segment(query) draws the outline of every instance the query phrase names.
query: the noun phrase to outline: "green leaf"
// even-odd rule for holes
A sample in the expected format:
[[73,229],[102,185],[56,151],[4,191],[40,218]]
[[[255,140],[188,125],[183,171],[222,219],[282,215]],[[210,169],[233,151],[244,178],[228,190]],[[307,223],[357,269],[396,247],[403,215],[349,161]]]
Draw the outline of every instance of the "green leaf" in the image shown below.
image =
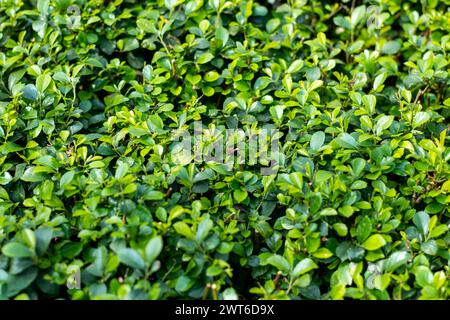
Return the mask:
[[150,115],[148,120],[147,121],[148,126],[151,131],[155,132],[159,132],[163,129],[164,125],[162,120],[160,116],[156,114],[151,114],[153,115]]
[[35,234],[36,238],[36,251],[39,256],[41,256],[46,253],[47,250],[50,244],[53,234],[53,228],[49,227],[40,227],[40,228],[36,230]]
[[122,104],[128,101],[129,99],[120,94],[111,94],[113,95],[109,95],[104,98],[104,101],[107,107],[113,107],[117,105]]
[[8,278],[8,273],[5,271],[1,269],[0,270],[0,284],[2,284],[6,282],[7,282]]
[[436,238],[442,235],[443,234],[448,231],[448,229],[447,225],[443,224],[440,225],[432,229],[430,233],[430,237],[432,238]]
[[184,222],[182,221],[178,221],[180,222],[176,222],[173,226],[176,232],[184,236],[189,239],[194,239],[195,237],[194,233],[192,231],[188,225]]
[[115,177],[115,179],[119,179],[118,180],[124,177],[128,172],[129,168],[128,164],[124,162],[120,162],[116,170]]
[[319,80],[320,76],[320,69],[317,67],[312,67],[314,68],[309,68],[306,72],[306,76],[307,80],[313,83],[310,88],[309,91],[311,91],[320,86],[317,86],[318,82],[317,84],[313,86],[314,83]]
[[373,95],[364,95],[361,100],[366,108],[370,113],[374,113],[377,101],[375,96]]
[[24,149],[20,146],[12,142],[8,142],[3,144],[0,146],[0,153],[5,154],[11,153],[23,150]]
[[139,48],[139,42],[137,39],[133,38],[127,38],[129,39],[125,39],[123,49],[124,52],[128,52],[136,49]]
[[246,190],[238,189],[233,191],[233,198],[239,203],[243,202],[246,198],[247,198],[248,194]]
[[81,252],[83,248],[83,244],[79,242],[69,242],[61,248],[61,254],[66,258],[71,259],[75,257]]
[[272,19],[270,19],[266,24],[266,29],[269,33],[273,33],[280,25],[280,19],[276,18]]
[[357,240],[361,243],[368,238],[372,231],[372,224],[370,218],[367,216],[363,216],[359,221],[356,231]]
[[27,182],[40,182],[46,180],[46,177],[45,172],[40,172],[36,170],[36,167],[30,167],[28,168],[27,168],[20,179]]
[[29,248],[22,244],[17,242],[10,242],[3,246],[2,251],[3,254],[8,257],[15,258],[24,258],[31,257],[34,255],[32,251]]
[[146,191],[142,198],[145,200],[160,200],[164,199],[165,194],[159,191],[149,190],[147,191]]
[[419,211],[421,212],[418,212],[414,215],[413,220],[414,223],[417,228],[422,235],[425,236],[428,234],[429,230],[429,223],[430,219],[429,215],[425,212],[423,211]]
[[383,115],[376,123],[374,129],[377,136],[381,136],[379,135],[383,132],[381,131],[388,129],[391,125],[393,121],[394,117],[392,116],[387,116]]
[[294,60],[286,71],[286,73],[288,73],[290,74],[298,72],[303,66],[304,63],[303,60],[299,59],[295,60]]
[[107,262],[107,249],[103,246],[100,247],[96,249],[94,254],[95,258],[94,262],[89,266],[88,265],[87,271],[91,274],[98,277],[103,277],[104,275]]
[[138,19],[136,23],[139,29],[140,29],[147,33],[156,33],[157,31],[153,22],[147,19],[141,18],[143,19]]
[[143,259],[139,253],[135,250],[130,248],[123,248],[118,251],[118,255],[120,262],[132,268],[141,270],[145,269],[145,263]]
[[385,239],[379,234],[375,234],[371,236],[361,245],[364,247],[364,248],[370,251],[373,251],[378,249],[384,246],[386,243]]
[[209,232],[212,228],[213,227],[213,223],[212,220],[208,219],[203,219],[198,226],[197,231],[195,238],[198,242],[200,242],[204,240],[207,236]]
[[382,47],[381,52],[388,55],[393,55],[397,53],[401,48],[401,44],[400,42],[396,40],[391,40],[393,41],[388,41],[384,43]]
[[346,290],[345,284],[341,283],[337,283],[339,284],[334,285],[331,290],[330,293],[331,298],[334,300],[340,300],[344,297]]
[[430,116],[428,112],[425,112],[421,111],[414,115],[414,116],[412,124],[413,128],[415,128],[419,127],[424,124],[430,120]]
[[60,188],[63,189],[63,188],[71,183],[74,177],[75,173],[73,171],[69,171],[65,173],[64,173],[61,178],[60,181]]
[[185,1],[183,0],[165,0],[164,2],[167,8],[170,10],[174,9],[175,7],[183,3]]
[[37,7],[41,15],[47,15],[48,13],[49,4],[49,0],[38,0],[37,3]]
[[28,288],[31,284],[35,280],[39,273],[37,268],[30,267],[18,274],[10,274],[8,278],[7,285],[7,296],[10,297],[14,296],[24,289]]
[[273,255],[267,259],[267,263],[268,263],[275,267],[279,270],[287,273],[288,272],[289,272],[291,268],[289,262],[283,257],[279,255]]
[[311,149],[314,151],[318,151],[322,146],[325,140],[325,133],[321,131],[317,131],[319,132],[315,132],[311,137],[310,144]]
[[333,223],[333,228],[337,233],[339,236],[344,237],[348,234],[348,230],[347,226],[343,223],[335,223],[334,225]]
[[215,32],[215,36],[219,43],[219,45],[220,47],[224,47],[228,41],[229,37],[229,33],[228,30],[221,26],[222,27],[218,27]]
[[71,81],[67,74],[63,72],[59,71],[53,74],[53,78],[54,80],[68,84],[71,82]]
[[294,277],[298,277],[314,269],[317,269],[318,267],[317,265],[312,259],[308,258],[304,258],[299,262],[297,263],[292,272],[292,276]]
[[357,149],[359,145],[358,144],[356,140],[349,134],[347,133],[343,133],[341,136],[336,139],[336,141],[340,147],[348,149]]
[[45,74],[44,75],[40,75],[36,80],[36,87],[39,92],[42,93],[45,91],[50,84],[52,80],[50,76],[51,75]]
[[238,300],[238,296],[236,292],[233,288],[226,288],[223,292],[223,299],[226,300]]
[[415,274],[416,280],[418,284],[422,287],[425,287],[432,284],[433,280],[433,275],[429,268],[425,266],[418,266],[416,269]]
[[334,255],[333,254],[329,249],[325,248],[319,248],[319,249],[315,251],[312,255],[316,258],[321,259],[327,259]]
[[212,60],[215,57],[210,53],[209,52],[202,54],[196,61],[196,63],[201,64],[205,64]]
[[179,292],[185,292],[191,288],[194,285],[195,281],[188,277],[183,275],[183,276],[178,277],[175,286],[175,290],[177,290]]
[[29,100],[36,101],[38,98],[38,92],[36,88],[33,84],[28,84],[22,89],[23,95],[24,98]]
[[264,77],[260,77],[255,81],[254,88],[256,90],[262,90],[266,88],[272,81],[269,77],[268,77],[262,76]]
[[336,210],[333,208],[325,208],[321,210],[319,214],[322,216],[334,216],[338,214]]
[[351,163],[354,175],[358,177],[359,176],[360,176],[364,169],[367,163],[364,159],[360,158],[356,158],[351,160]]
[[396,252],[395,252],[385,261],[384,266],[384,270],[387,272],[392,272],[396,270],[398,268],[406,264],[411,257],[411,254],[406,251],[398,251]]
[[366,7],[364,6],[357,6],[353,11],[351,15],[351,26],[353,30],[359,22],[364,18],[366,10]]
[[206,74],[205,73],[204,79],[205,81],[210,82],[216,81],[219,77],[219,74],[215,71],[211,71]]
[[382,87],[381,87],[386,79],[387,78],[387,74],[386,73],[382,73],[376,77],[373,84],[373,90],[377,91],[378,89],[382,89]]
[[151,264],[159,255],[163,247],[163,242],[161,237],[159,236],[152,238],[147,244],[145,250],[145,259],[148,264]]

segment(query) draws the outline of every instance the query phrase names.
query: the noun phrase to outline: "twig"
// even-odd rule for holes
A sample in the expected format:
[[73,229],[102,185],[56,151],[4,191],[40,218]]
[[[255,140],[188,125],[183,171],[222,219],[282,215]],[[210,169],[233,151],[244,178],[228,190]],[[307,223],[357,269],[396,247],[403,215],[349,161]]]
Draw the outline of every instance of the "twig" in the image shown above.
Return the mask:
[[429,87],[429,84],[427,84],[427,85],[423,90],[419,90],[419,92],[418,92],[414,101],[414,104],[417,104],[419,99],[426,91]]

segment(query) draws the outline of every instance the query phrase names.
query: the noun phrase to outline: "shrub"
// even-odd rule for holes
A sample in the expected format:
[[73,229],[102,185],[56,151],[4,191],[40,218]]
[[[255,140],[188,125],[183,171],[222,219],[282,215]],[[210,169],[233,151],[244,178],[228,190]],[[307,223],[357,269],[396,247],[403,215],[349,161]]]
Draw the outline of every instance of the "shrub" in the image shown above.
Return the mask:
[[[450,145],[449,140],[450,95],[449,88],[449,1],[426,0],[334,1],[116,0],[0,0],[0,298],[139,299],[198,298],[211,299],[447,299],[449,294]],[[232,164],[201,157],[226,141],[237,142],[225,151]],[[255,150],[243,134],[260,136]],[[201,159],[182,152],[190,150],[177,138],[183,138]]]

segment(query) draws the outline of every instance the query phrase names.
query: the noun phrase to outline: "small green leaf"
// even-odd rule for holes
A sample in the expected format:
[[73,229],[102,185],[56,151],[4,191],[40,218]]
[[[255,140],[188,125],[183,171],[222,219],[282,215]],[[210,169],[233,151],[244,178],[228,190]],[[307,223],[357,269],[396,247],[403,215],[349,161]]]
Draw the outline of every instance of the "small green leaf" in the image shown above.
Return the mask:
[[47,15],[48,13],[49,4],[49,0],[38,0],[37,3],[37,7],[41,15]]
[[148,126],[151,131],[155,132],[159,132],[163,129],[164,125],[162,120],[160,116],[157,114],[153,114],[151,115],[150,115],[148,120],[147,121]]
[[194,233],[192,231],[188,225],[185,222],[181,221],[177,221],[173,226],[176,232],[184,236],[189,239],[194,239],[195,237]]
[[140,29],[147,33],[156,33],[157,31],[153,22],[147,19],[145,19],[141,18],[143,19],[138,19],[136,23],[139,29]]
[[311,149],[314,151],[318,151],[322,146],[325,140],[325,133],[321,131],[317,131],[319,132],[315,132],[311,137],[310,144]]
[[302,61],[304,60],[298,59],[292,62],[292,63],[286,71],[286,72],[291,74],[294,73],[298,72],[303,66],[304,62]]
[[430,116],[428,112],[425,112],[421,111],[414,115],[414,116],[412,124],[413,128],[415,128],[419,127],[424,124],[430,120]]
[[33,253],[29,248],[22,244],[17,242],[10,242],[3,246],[2,251],[3,254],[8,257],[17,258],[23,258],[32,257]]
[[183,276],[178,277],[175,286],[175,290],[177,290],[179,292],[184,292],[188,290],[194,285],[195,281],[192,279],[188,277],[183,275]]
[[315,251],[312,255],[316,258],[321,259],[327,259],[334,255],[333,254],[329,249],[325,248],[319,248],[319,249]]
[[118,180],[124,177],[128,172],[129,168],[128,164],[124,162],[120,162],[116,170],[115,177],[115,179],[119,179]]
[[335,223],[334,225],[333,223],[333,228],[337,233],[339,236],[344,237],[348,234],[348,230],[347,226],[343,223]]
[[219,74],[215,71],[211,71],[206,74],[205,73],[204,79],[205,81],[210,82],[216,81],[219,77]]
[[364,248],[370,251],[373,251],[378,249],[384,246],[386,243],[385,239],[379,234],[375,234],[371,236],[361,245],[364,247]]
[[393,116],[389,116],[383,115],[376,123],[374,129],[377,136],[381,136],[379,135],[383,132],[381,131],[388,129],[391,125],[393,121],[394,117]]
[[268,263],[275,267],[279,270],[285,272],[289,272],[290,268],[291,268],[289,262],[283,257],[279,255],[273,255],[267,259],[267,263]]
[[164,193],[163,193],[159,191],[149,190],[145,192],[142,198],[145,200],[160,200],[164,199]]
[[387,272],[392,272],[396,270],[398,268],[406,264],[411,257],[410,253],[409,253],[405,251],[397,251],[392,254],[386,261],[384,265],[384,270]]
[[46,252],[51,241],[53,233],[53,228],[49,227],[39,227],[41,228],[37,229],[35,233],[36,237],[36,250],[37,254],[41,256],[42,255]]
[[357,27],[356,26],[363,18],[365,16],[366,8],[365,6],[357,6],[353,11],[351,15],[351,27],[353,28]]
[[247,197],[248,195],[247,191],[242,189],[238,189],[233,191],[233,198],[239,203],[243,202]]
[[23,150],[23,148],[15,143],[11,142],[9,142],[2,144],[0,147],[0,153],[5,154],[11,153]]
[[401,48],[401,44],[400,42],[396,40],[391,40],[393,41],[388,41],[384,43],[382,47],[381,52],[388,55],[393,55],[397,53]]
[[145,250],[145,259],[148,264],[150,264],[157,258],[160,253],[163,247],[163,242],[161,237],[159,236],[152,238],[147,244]]
[[143,259],[139,253],[135,250],[130,248],[123,248],[118,251],[118,255],[120,262],[132,268],[138,269],[142,270],[145,269],[145,263]]
[[311,259],[309,258],[305,258],[298,262],[297,264],[294,268],[292,272],[292,276],[294,277],[298,277],[314,269],[316,269],[318,268],[317,264]]
[[367,216],[363,216],[359,221],[356,230],[356,235],[358,242],[362,243],[362,242],[368,238],[372,231],[372,224],[370,218]]
[[425,236],[428,234],[429,230],[429,223],[430,219],[429,215],[425,212],[424,211],[420,211],[415,214],[413,218],[413,221],[415,225],[421,234]]
[[416,280],[418,284],[422,287],[428,286],[432,284],[433,280],[433,275],[429,268],[425,266],[418,266],[416,269],[415,274]]
[[341,136],[336,139],[336,141],[340,147],[350,149],[357,149],[359,145],[355,139],[349,134],[347,133],[343,133]]
[[383,73],[379,75],[375,78],[373,85],[373,88],[376,92],[378,89],[382,89],[382,85],[386,79],[387,78],[387,74],[385,73]]
[[228,41],[229,37],[229,33],[228,30],[221,26],[216,29],[215,34],[216,39],[219,41],[219,45],[222,47],[224,47]]
[[212,228],[213,227],[213,223],[211,219],[203,219],[200,223],[197,228],[197,232],[195,238],[198,242],[200,242],[204,240],[207,236],[209,232]]
[[212,60],[215,57],[210,53],[208,52],[203,54],[195,61],[199,64],[205,64]]
[[23,95],[24,98],[29,100],[36,101],[38,98],[38,91],[34,85],[32,84],[28,84],[22,89]]
[[319,214],[322,216],[334,216],[338,214],[336,210],[337,209],[331,208],[325,208],[321,210]]
[[36,87],[39,92],[42,93],[45,91],[50,84],[52,80],[50,76],[51,75],[45,74],[44,75],[40,75],[36,80]]
[[139,42],[137,39],[133,38],[127,38],[129,39],[125,39],[123,49],[124,53],[125,52],[131,51],[136,49],[139,48]]

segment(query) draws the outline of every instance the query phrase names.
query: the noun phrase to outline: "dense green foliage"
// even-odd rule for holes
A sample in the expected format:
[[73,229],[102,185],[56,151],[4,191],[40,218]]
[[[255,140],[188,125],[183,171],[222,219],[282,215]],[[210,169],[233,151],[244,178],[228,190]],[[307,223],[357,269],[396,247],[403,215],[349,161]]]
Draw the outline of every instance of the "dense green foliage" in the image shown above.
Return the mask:
[[[139,299],[191,298],[220,299],[246,298],[251,299],[445,299],[449,298],[450,136],[450,74],[450,13],[448,0],[311,1],[201,0],[0,0],[0,298]],[[170,138],[175,128],[193,130],[195,120],[212,129],[247,128],[271,128],[279,130],[280,163],[276,174],[261,175],[262,164],[237,164],[230,168],[211,162],[177,164],[170,155],[177,142]],[[81,270],[81,287],[76,284],[77,270]],[[212,143],[213,135],[201,143]]]

